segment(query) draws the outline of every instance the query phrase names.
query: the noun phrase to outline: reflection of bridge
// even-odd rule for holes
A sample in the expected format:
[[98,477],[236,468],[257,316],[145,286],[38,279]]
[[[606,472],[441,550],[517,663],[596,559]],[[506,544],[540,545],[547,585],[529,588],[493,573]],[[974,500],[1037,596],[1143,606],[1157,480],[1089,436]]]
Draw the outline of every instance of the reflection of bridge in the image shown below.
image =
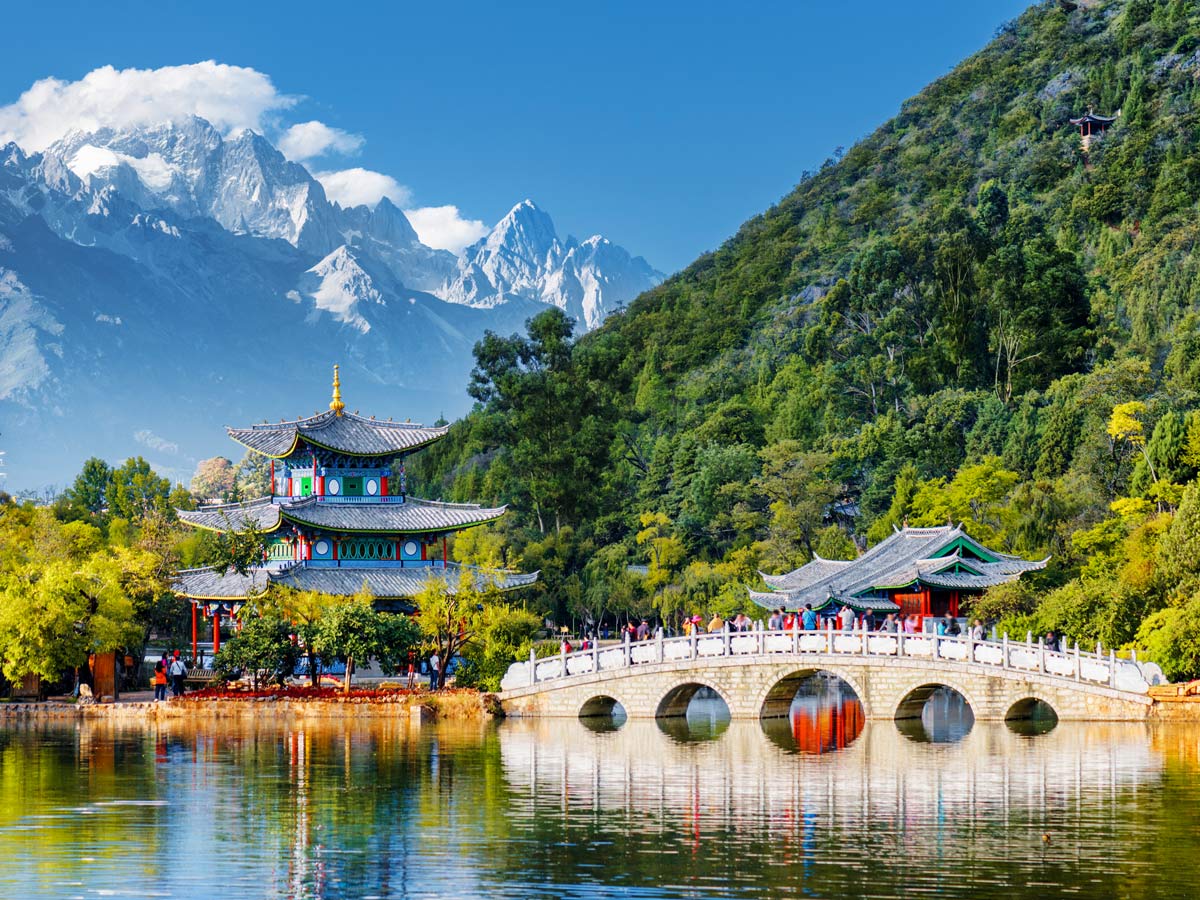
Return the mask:
[[1160,678],[1155,668],[1077,649],[1062,654],[1032,643],[978,642],[965,637],[829,631],[793,632],[761,631],[665,639],[589,650],[515,664],[504,677],[500,698],[507,713],[520,716],[569,716],[606,714],[619,704],[630,718],[682,716],[696,691],[706,686],[721,696],[735,719],[785,716],[801,682],[815,672],[827,672],[845,681],[857,694],[869,719],[918,717],[927,698],[940,686],[950,687],[964,697],[977,720],[1021,717],[1039,700],[1051,706],[1061,720],[1126,720],[1147,718],[1154,703],[1147,694],[1149,682]]
[[[560,798],[564,806],[635,815],[640,829],[655,831],[693,815],[706,819],[706,833],[725,828],[727,834],[759,821],[776,834],[772,844],[790,839],[798,821],[811,817],[827,828],[871,828],[875,839],[903,844],[906,825],[921,821],[952,832],[970,832],[978,856],[1012,854],[1012,841],[1040,840],[1047,819],[1079,816],[1077,803],[1085,802],[1114,829],[1136,805],[1137,788],[1160,780],[1168,750],[1154,748],[1145,724],[1109,723],[1060,727],[1031,741],[1000,726],[978,725],[957,744],[936,746],[907,739],[890,723],[872,723],[847,749],[821,756],[797,756],[777,744],[755,724],[735,722],[715,740],[680,743],[649,722],[629,722],[614,732],[594,736],[576,721],[540,720],[507,723],[500,733],[504,772],[517,798]],[[977,816],[993,827],[1031,821],[1037,828],[1029,835],[1003,827],[973,828]],[[1054,855],[1063,862],[1075,859],[1074,849],[1055,837]],[[1200,735],[1194,728],[1180,731],[1193,742]]]

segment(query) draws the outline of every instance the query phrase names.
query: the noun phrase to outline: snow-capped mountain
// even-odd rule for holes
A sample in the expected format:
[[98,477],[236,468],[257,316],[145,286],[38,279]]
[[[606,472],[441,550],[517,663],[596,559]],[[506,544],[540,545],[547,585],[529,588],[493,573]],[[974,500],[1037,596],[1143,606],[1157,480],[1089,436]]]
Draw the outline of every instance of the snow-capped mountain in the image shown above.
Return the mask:
[[142,452],[158,469],[186,479],[197,456],[237,452],[223,443],[221,427],[267,415],[309,414],[327,398],[330,365],[341,361],[348,402],[367,410],[428,420],[464,413],[472,347],[486,329],[513,333],[548,303],[564,308],[587,328],[661,278],[649,266],[601,238],[559,241],[548,217],[526,200],[462,257],[423,245],[405,214],[386,198],[374,206],[343,207],[329,200],[319,181],[254,132],[223,136],[200,118],[155,126],[70,133],[41,153],[27,154],[13,143],[0,148],[0,429],[8,453],[9,489],[66,482],[89,454],[115,459]]
[[560,242],[550,217],[528,199],[514,207],[486,237],[467,249],[459,260],[456,276],[435,293],[447,301],[479,307],[494,307],[516,296],[553,305],[567,312],[590,329],[596,327],[608,313],[661,282],[664,277],[640,257],[634,257],[598,234],[581,243],[570,237]]

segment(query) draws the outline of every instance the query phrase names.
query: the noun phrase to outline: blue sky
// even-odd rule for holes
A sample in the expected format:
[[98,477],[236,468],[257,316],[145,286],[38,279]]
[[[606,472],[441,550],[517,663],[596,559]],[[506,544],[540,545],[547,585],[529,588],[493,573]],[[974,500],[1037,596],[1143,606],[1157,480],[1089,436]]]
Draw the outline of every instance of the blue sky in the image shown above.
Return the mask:
[[354,153],[309,164],[311,168],[362,167],[390,175],[410,190],[412,206],[457,205],[464,216],[491,224],[528,195],[552,215],[561,234],[604,234],[670,272],[731,236],[741,222],[777,200],[839,145],[848,146],[895,113],[900,103],[988,41],[999,24],[1021,12],[1025,2],[964,3],[959,0],[758,3],[454,4],[328,4],[209,0],[200,5],[157,2],[22,4],[5,9],[6,53],[0,72],[0,106],[12,103],[39,78],[74,81],[100,66],[155,68],[207,60],[252,68],[269,76],[278,92],[305,98],[286,114],[290,123],[315,119],[363,138]]

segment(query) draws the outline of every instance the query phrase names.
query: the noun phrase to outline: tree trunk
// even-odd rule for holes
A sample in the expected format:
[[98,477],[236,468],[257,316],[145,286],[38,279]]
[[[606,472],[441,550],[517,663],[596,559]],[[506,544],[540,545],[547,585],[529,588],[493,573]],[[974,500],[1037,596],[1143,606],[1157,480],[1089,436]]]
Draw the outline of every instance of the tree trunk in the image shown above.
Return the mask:
[[351,685],[351,675],[354,663],[353,656],[347,658],[346,663],[343,688],[344,694],[349,694]]
[[310,685],[314,687],[318,686],[318,682],[317,659],[315,653],[311,648],[306,649],[309,662]]

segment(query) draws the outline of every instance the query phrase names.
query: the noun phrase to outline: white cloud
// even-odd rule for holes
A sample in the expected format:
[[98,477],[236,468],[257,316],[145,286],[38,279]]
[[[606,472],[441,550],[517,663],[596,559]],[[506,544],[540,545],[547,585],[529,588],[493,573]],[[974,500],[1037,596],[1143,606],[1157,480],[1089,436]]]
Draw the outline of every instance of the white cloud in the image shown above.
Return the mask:
[[328,198],[344,207],[363,205],[374,206],[385,196],[398,206],[403,206],[411,201],[411,191],[390,176],[362,168],[351,168],[346,170],[313,173],[315,178],[322,184]]
[[405,214],[416,232],[421,242],[436,249],[443,249],[458,253],[491,231],[482,221],[461,218],[457,205],[448,205],[405,210]]
[[268,76],[253,69],[207,61],[199,63],[150,69],[116,69],[110,65],[95,69],[78,81],[68,82],[51,77],[37,81],[12,104],[0,107],[0,144],[12,140],[29,152],[41,151],[71,130],[92,131],[105,126],[120,128],[177,120],[194,115],[205,119],[223,133],[248,128],[261,132],[270,114],[293,107],[298,99],[279,93]]
[[362,136],[350,133],[315,120],[291,126],[281,137],[278,142],[278,148],[290,159],[296,161],[308,160],[330,152],[351,153],[359,149],[365,141]]
[[134,433],[133,437],[137,442],[142,444],[153,450],[174,455],[179,453],[179,445],[160,436],[148,429],[143,429]]

